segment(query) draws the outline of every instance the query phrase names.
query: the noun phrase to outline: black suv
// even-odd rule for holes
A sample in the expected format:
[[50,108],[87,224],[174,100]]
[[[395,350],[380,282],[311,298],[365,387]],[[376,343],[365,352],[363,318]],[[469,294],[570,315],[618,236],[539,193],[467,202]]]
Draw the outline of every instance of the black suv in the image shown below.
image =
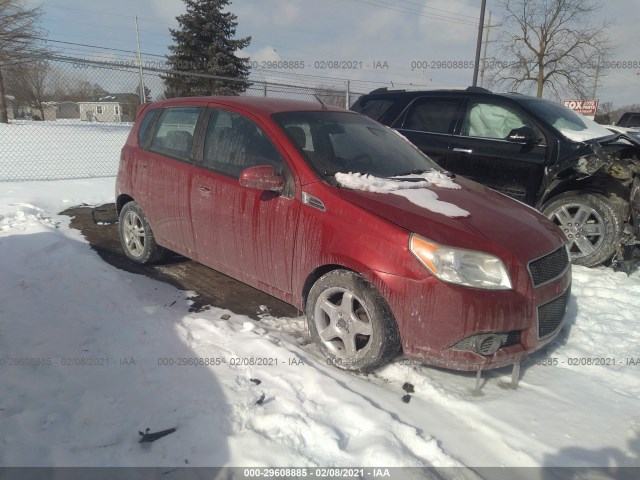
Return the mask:
[[351,108],[397,130],[443,167],[452,172],[469,178],[539,209],[562,228],[568,238],[573,263],[594,267],[616,255],[615,262],[620,264],[632,254],[633,246],[638,244],[640,211],[640,141],[634,137],[610,131],[558,103],[513,93],[500,95],[475,86],[463,90],[406,91],[379,89],[359,98]]

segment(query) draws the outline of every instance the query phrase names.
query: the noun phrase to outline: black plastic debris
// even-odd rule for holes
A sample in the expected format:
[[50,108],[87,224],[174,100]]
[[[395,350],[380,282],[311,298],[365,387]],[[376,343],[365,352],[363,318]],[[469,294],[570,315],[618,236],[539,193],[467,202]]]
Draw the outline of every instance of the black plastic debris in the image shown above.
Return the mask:
[[139,443],[149,443],[175,432],[177,428],[172,428],[158,432],[150,433],[150,428],[147,428],[145,433],[139,431],[139,435],[142,437],[139,441]]
[[265,394],[262,394],[261,396],[256,402],[257,405],[262,405],[265,399]]
[[409,393],[413,393],[415,392],[414,387],[411,383],[407,382],[405,383],[404,383],[403,387],[402,387],[405,392]]
[[260,380],[256,378],[251,378],[250,381],[255,384],[258,385],[260,385],[262,383],[261,380]]
[[411,395],[407,394],[402,397],[402,401],[405,403],[409,403],[411,399]]
[[115,209],[111,210],[101,209],[94,209],[91,211],[93,223],[99,225],[114,224],[118,222],[118,218]]

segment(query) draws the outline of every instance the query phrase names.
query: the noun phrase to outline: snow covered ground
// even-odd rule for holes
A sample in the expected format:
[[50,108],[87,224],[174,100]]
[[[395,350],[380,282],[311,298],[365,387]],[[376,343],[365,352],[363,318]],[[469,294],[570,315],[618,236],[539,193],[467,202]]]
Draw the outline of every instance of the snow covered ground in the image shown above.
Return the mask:
[[100,177],[114,176],[117,172],[120,151],[132,126],[130,123],[104,123],[73,120],[37,121],[16,120],[8,124],[0,124],[0,143],[2,150],[0,157],[0,181],[39,180]]
[[[264,311],[258,321],[217,308],[189,313],[189,293],[144,277],[121,271],[103,262],[60,212],[69,206],[113,201],[113,178],[43,182],[0,183],[0,466],[474,466],[640,466],[640,316],[638,312],[640,272],[628,276],[607,269],[575,267],[570,311],[563,337],[525,363],[518,389],[509,389],[510,369],[485,373],[480,394],[473,393],[474,375],[397,361],[371,375],[353,375],[329,367],[303,337],[303,318],[274,318]],[[139,443],[139,430],[155,432],[176,427],[176,432],[152,443]],[[414,386],[408,404],[402,400],[406,381]]]

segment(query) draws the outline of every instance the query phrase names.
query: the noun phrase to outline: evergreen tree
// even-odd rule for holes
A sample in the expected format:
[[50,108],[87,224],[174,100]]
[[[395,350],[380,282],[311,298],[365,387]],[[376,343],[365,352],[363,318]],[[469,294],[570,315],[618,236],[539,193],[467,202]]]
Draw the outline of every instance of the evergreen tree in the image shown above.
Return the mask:
[[[146,102],[150,102],[153,101],[151,93],[151,91],[146,85],[144,86],[145,100]],[[140,85],[138,85],[135,89],[134,93],[139,97],[140,97]]]
[[[171,69],[182,72],[206,74],[243,80],[247,80],[249,73],[248,59],[236,57],[235,52],[249,45],[251,37],[234,39],[237,25],[237,16],[229,12],[223,13],[223,8],[230,4],[229,0],[183,0],[186,5],[186,13],[177,17],[179,28],[170,30],[175,44],[169,47],[172,54],[167,57]],[[250,84],[244,81],[234,81],[179,74],[169,74],[163,77],[166,87],[165,94],[167,98],[182,96],[236,95],[244,91]]]

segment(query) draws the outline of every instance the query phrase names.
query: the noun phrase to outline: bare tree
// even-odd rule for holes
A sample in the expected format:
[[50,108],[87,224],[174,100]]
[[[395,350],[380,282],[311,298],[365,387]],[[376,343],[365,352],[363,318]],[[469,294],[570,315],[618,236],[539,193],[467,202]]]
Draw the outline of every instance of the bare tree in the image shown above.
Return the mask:
[[40,112],[39,119],[45,119],[45,103],[50,90],[48,84],[47,79],[50,69],[48,62],[40,60],[17,64],[8,69],[6,77],[6,87],[15,97],[17,103],[21,105],[26,105],[32,108],[36,109]]
[[61,68],[56,66],[50,68],[48,75],[48,87],[53,101],[60,102],[69,100],[73,100],[72,94],[74,85],[78,82],[78,75],[73,75]]
[[42,10],[38,7],[30,9],[26,8],[21,0],[0,0],[0,123],[8,123],[8,117],[5,87],[2,72],[6,67],[24,60],[25,56],[43,52],[39,46],[42,32],[38,25]]
[[595,122],[602,124],[607,125],[612,123],[611,117],[614,109],[613,103],[609,101],[604,101],[599,103],[597,109],[595,117]]
[[506,87],[513,91],[535,92],[541,98],[546,89],[559,99],[562,93],[571,93],[585,99],[599,76],[599,60],[607,56],[611,49],[606,30],[609,24],[594,25],[591,20],[600,7],[590,0],[499,0],[505,16],[497,41],[500,60],[495,61],[490,69],[494,84]]

